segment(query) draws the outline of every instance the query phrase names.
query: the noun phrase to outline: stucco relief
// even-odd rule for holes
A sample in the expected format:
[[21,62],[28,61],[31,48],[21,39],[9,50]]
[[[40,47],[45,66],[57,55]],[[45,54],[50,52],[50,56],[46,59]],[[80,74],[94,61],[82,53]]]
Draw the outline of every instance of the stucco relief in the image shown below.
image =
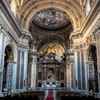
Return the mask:
[[53,53],[59,56],[62,56],[64,52],[63,48],[58,44],[54,43],[50,43],[45,45],[40,49],[40,52],[39,53],[43,55],[44,54],[48,54]]

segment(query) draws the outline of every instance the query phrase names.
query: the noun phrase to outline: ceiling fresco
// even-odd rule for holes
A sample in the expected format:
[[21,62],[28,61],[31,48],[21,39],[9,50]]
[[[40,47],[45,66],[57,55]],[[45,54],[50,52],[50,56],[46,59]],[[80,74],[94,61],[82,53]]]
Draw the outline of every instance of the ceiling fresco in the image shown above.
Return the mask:
[[64,12],[59,11],[52,8],[50,9],[46,9],[48,10],[39,11],[36,15],[35,13],[34,20],[33,21],[40,26],[46,28],[52,29],[61,27],[65,25],[66,25],[66,24],[68,20],[68,18]]

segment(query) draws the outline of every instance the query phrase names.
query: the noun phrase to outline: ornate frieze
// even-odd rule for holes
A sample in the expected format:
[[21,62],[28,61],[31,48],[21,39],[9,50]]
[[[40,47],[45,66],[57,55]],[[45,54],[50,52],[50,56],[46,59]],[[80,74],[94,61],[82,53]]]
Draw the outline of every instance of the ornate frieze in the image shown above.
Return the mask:
[[17,44],[18,48],[27,49],[28,51],[29,47],[28,44],[19,43]]
[[[6,34],[5,35],[10,35],[11,37],[13,37],[13,40],[18,41],[18,35],[16,34],[17,32],[15,32],[15,30],[12,29],[7,25],[7,23],[4,21],[4,19],[0,16],[0,31],[1,31]],[[1,33],[1,32],[0,33]]]
[[[96,27],[94,32],[93,32],[96,36],[99,35],[100,31],[100,25],[99,23]],[[100,21],[99,20],[99,22],[100,22]]]
[[27,49],[28,51],[29,47],[29,41],[33,39],[32,38],[31,34],[28,33],[30,32],[23,31],[21,35],[18,43],[17,44],[18,48]]
[[75,51],[86,50],[89,48],[88,44],[86,43],[81,43],[77,44],[74,44],[73,48]]
[[6,30],[4,31],[8,32],[8,30],[7,26],[4,22],[2,18],[0,16],[0,30]]
[[33,39],[32,38],[31,33],[26,31],[22,31],[22,33],[20,37],[23,39],[25,39],[29,41]]
[[87,37],[86,42],[88,45],[89,46],[93,44],[96,45],[96,36],[93,32],[91,35]]
[[82,32],[81,34],[80,29],[76,29],[78,30],[75,30],[71,33],[70,38],[73,42],[75,40],[73,39],[78,39],[82,38]]

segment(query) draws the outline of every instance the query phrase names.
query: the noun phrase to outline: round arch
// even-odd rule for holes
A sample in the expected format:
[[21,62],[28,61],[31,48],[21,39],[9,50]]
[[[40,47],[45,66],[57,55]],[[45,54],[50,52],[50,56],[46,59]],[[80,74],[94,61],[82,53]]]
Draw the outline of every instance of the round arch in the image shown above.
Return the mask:
[[[77,27],[79,28],[81,26],[82,22],[84,19],[85,14],[84,13],[79,5],[73,1],[72,2],[68,1],[61,2],[61,0],[56,0],[58,1],[53,2],[54,8],[60,9],[61,10],[65,12],[69,17],[73,25],[74,29]],[[26,3],[25,6],[23,6],[19,15],[22,19],[22,23],[21,23],[23,28],[27,29],[28,30],[30,22],[31,22],[34,15],[35,14],[39,11],[43,9],[46,9],[51,7],[51,5],[50,1],[46,0],[44,0],[40,2],[39,1],[35,2],[34,1],[30,1],[30,3]],[[31,6],[29,5],[31,2]]]
[[66,52],[66,45],[65,47],[64,42],[62,38],[57,36],[55,37],[57,38],[53,37],[45,37],[41,40],[36,43],[37,44],[36,47],[37,51],[38,50],[44,45],[48,43],[57,43],[61,45],[62,45],[62,46]]
[[13,48],[9,45],[8,44],[5,48],[5,54],[4,61],[3,74],[3,78],[2,87],[2,91],[7,91],[4,89],[7,89],[7,75],[8,71],[6,70],[8,70],[7,65],[8,67],[8,61],[13,61],[14,59],[14,55],[12,49]]
[[43,54],[47,53],[50,54],[48,53],[53,53],[57,55],[58,56],[64,56],[62,55],[66,52],[65,51],[61,44],[57,43],[54,43],[50,42],[52,43],[47,43],[42,46],[39,50],[39,52],[38,50],[39,54]]
[[[89,75],[90,73],[95,76],[93,76],[91,80],[91,78],[89,78],[89,90],[93,89],[94,92],[98,92],[98,78],[97,71],[98,73],[97,62],[97,50],[96,46],[92,44],[93,45],[90,45],[88,56],[88,60],[91,62],[92,62],[89,66]],[[93,65],[92,66],[92,64],[93,64]]]
[[[97,54],[96,49],[96,45],[92,44],[91,44],[88,50],[89,51],[88,54],[88,60],[94,60],[95,58],[93,57],[97,55],[96,52]],[[90,55],[93,54],[95,55]]]

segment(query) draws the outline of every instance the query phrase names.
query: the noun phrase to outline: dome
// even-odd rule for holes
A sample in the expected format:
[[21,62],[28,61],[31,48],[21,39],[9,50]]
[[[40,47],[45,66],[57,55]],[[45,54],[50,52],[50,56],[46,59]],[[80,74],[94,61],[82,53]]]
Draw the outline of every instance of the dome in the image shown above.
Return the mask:
[[34,23],[44,28],[52,29],[59,28],[65,26],[68,22],[69,20],[67,16],[64,12],[51,8],[52,9],[48,9],[37,12],[34,17],[33,20]]

